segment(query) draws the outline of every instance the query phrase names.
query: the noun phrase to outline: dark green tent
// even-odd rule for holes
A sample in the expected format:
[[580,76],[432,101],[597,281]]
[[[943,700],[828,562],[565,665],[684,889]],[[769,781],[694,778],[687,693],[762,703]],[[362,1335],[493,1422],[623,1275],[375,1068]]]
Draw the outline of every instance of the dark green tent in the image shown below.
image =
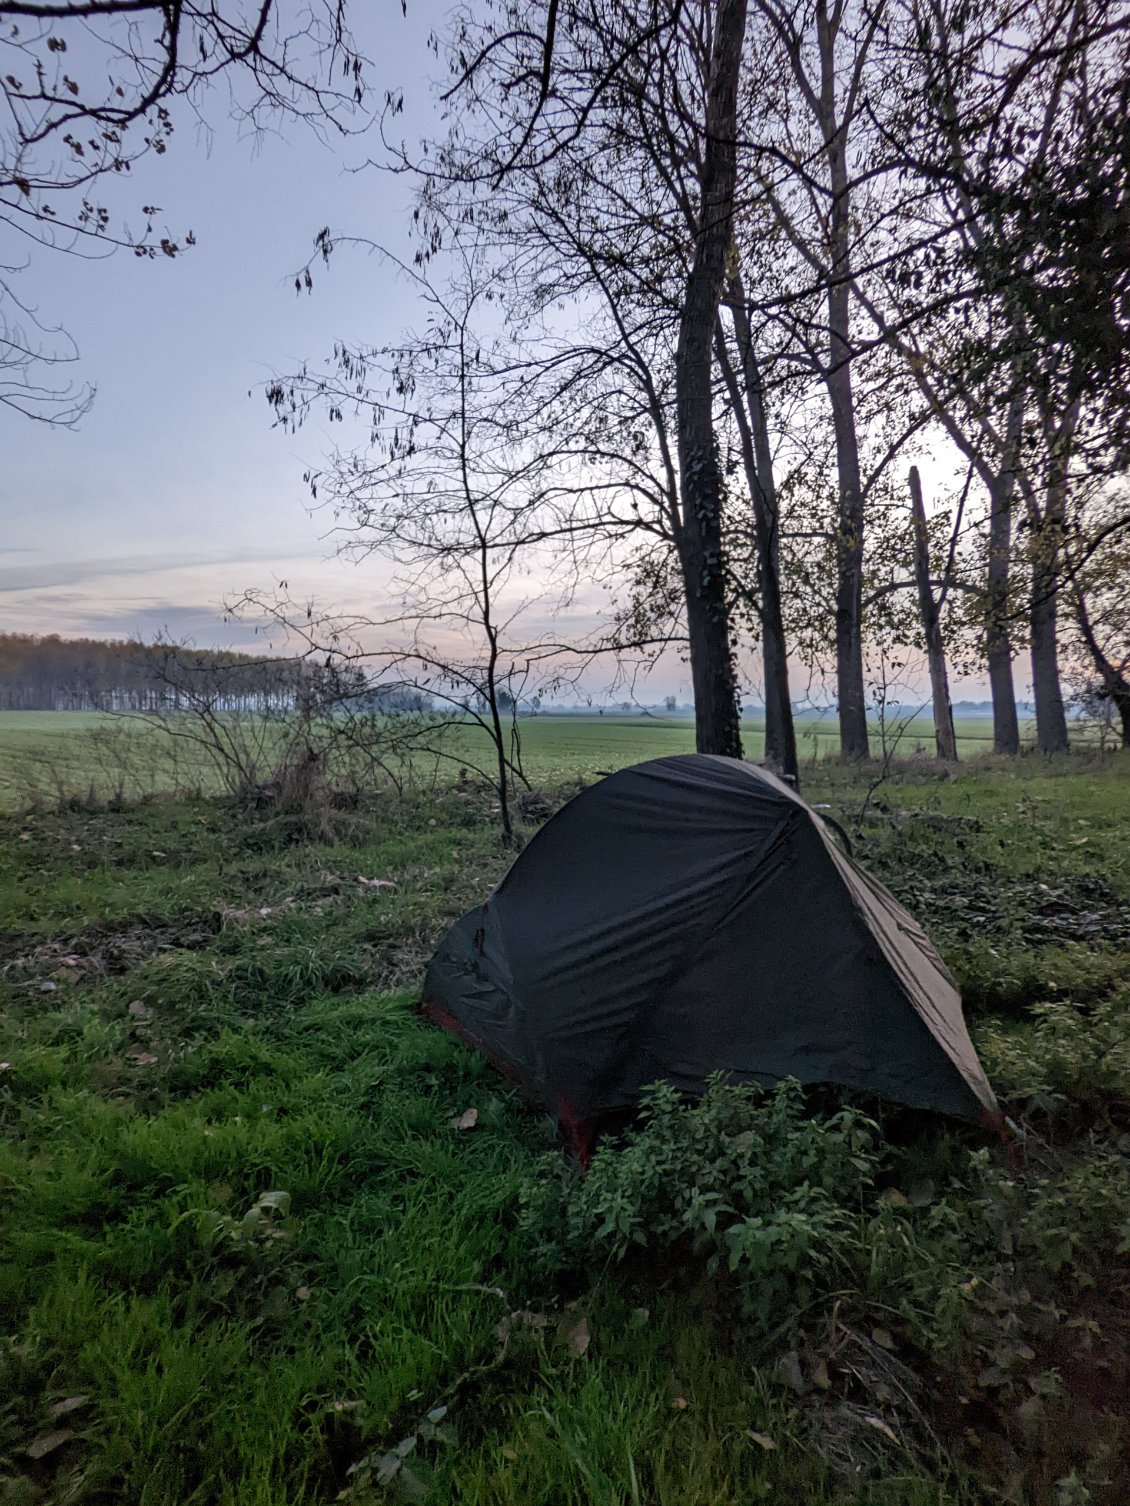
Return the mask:
[[556,1116],[575,1144],[586,1143],[604,1120],[634,1107],[642,1086],[661,1078],[694,1095],[720,1069],[737,1081],[829,1083],[956,1116],[997,1119],[996,1102],[970,1042],[955,984],[925,933],[889,893],[839,849],[817,814],[773,774],[741,760],[690,754],[659,759],[615,773],[572,800],[532,840],[485,903],[458,922],[443,940],[427,971],[422,1009],[431,1019],[478,1047]]

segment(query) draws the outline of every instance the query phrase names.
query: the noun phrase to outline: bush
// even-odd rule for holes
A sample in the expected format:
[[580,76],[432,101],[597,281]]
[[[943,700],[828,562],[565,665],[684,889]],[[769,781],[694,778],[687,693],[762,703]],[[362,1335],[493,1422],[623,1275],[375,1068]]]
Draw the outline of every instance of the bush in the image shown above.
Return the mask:
[[633,1252],[654,1260],[666,1279],[673,1259],[697,1260],[704,1274],[721,1278],[721,1293],[760,1336],[816,1329],[835,1302],[843,1321],[898,1329],[903,1341],[927,1353],[982,1346],[983,1297],[1033,1281],[1050,1283],[1064,1295],[1091,1285],[1102,1266],[1130,1246],[1130,1165],[1114,1153],[1024,1173],[1008,1170],[988,1148],[970,1149],[959,1137],[897,1152],[885,1142],[876,1123],[851,1106],[824,1118],[812,1116],[802,1086],[790,1080],[770,1090],[728,1084],[716,1077],[701,1100],[689,1104],[668,1084],[653,1085],[643,1096],[639,1120],[620,1143],[601,1146],[587,1175],[558,1156],[544,1156],[522,1192],[522,1223],[544,1267],[556,1272],[625,1261]]
[[670,1085],[660,1082],[643,1093],[639,1120],[620,1146],[601,1147],[586,1177],[548,1156],[524,1193],[524,1224],[536,1237],[544,1264],[559,1267],[593,1257],[622,1261],[632,1249],[656,1252],[676,1250],[704,1258],[708,1272],[726,1272],[735,1278],[743,1311],[767,1325],[806,1308],[820,1293],[848,1280],[862,1253],[864,1203],[875,1198],[886,1153],[876,1124],[851,1107],[824,1119],[809,1118],[801,1085],[790,1080],[771,1090],[729,1084],[715,1077],[700,1101],[688,1105]]
[[1047,1121],[1082,1116],[1104,1120],[1130,1118],[1130,1000],[1123,991],[1085,1010],[1073,1003],[1045,1002],[1031,1006],[1030,1023],[1020,1026],[999,1022],[984,1024],[978,1033],[977,1047],[986,1070],[1002,1097],[1027,1114]]

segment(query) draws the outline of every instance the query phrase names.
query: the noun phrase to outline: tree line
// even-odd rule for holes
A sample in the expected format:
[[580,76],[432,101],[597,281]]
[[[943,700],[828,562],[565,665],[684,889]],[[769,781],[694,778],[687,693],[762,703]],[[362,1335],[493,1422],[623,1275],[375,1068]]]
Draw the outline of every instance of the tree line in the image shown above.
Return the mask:
[[312,667],[297,660],[267,659],[163,643],[147,644],[124,640],[64,639],[54,635],[0,634],[0,709],[24,711],[87,711],[152,713],[193,709],[202,699],[222,709],[263,713],[290,709],[317,676]]
[[[1130,8],[1113,0],[1040,0],[969,7],[966,0],[575,0],[502,0],[461,10],[438,42],[450,126],[436,140],[393,146],[400,168],[417,176],[413,256],[403,266],[426,315],[396,342],[340,342],[329,360],[271,384],[267,397],[289,427],[315,410],[365,426],[311,481],[347,524],[349,551],[377,551],[404,564],[414,644],[457,621],[479,635],[487,662],[551,663],[556,655],[641,657],[676,644],[690,662],[699,750],[740,755],[743,664],[756,644],[769,760],[796,774],[792,676],[826,679],[837,706],[842,754],[864,758],[872,750],[867,711],[918,654],[929,674],[939,757],[956,758],[948,685],[954,667],[990,681],[996,752],[1020,750],[1015,677],[1031,683],[1039,747],[1050,754],[1068,747],[1065,681],[1110,702],[1130,745],[1130,423],[1130,110]],[[537,574],[567,604],[594,579],[611,583],[614,624],[577,643],[523,631],[513,609],[519,583]],[[321,259],[368,239],[323,231],[316,244]]]

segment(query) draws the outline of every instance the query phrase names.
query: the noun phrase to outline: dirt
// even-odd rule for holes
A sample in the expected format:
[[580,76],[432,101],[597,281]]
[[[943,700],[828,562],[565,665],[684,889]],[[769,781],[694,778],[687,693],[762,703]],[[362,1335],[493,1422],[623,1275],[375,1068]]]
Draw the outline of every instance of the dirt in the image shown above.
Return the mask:
[[223,917],[217,913],[188,912],[180,916],[156,918],[135,915],[118,921],[99,922],[76,933],[50,939],[28,947],[32,938],[21,932],[0,932],[0,975],[10,982],[37,982],[48,991],[47,984],[77,983],[94,976],[118,976],[159,953],[207,946],[221,926]]

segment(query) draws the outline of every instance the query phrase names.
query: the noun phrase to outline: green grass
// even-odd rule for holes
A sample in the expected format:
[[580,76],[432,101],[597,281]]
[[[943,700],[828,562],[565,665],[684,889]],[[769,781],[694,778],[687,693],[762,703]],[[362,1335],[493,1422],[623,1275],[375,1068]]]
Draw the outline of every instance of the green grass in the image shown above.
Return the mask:
[[[412,1014],[424,963],[445,925],[486,892],[508,863],[479,792],[378,800],[332,843],[295,842],[293,831],[218,801],[192,801],[4,817],[0,869],[0,1502],[307,1505],[351,1487],[357,1501],[699,1506],[848,1501],[884,1506],[971,1506],[1006,1493],[1033,1506],[1121,1505],[1127,1469],[1129,1359],[1124,1320],[1130,1187],[1130,781],[1124,761],[1021,762],[941,775],[909,764],[867,798],[868,777],[820,761],[805,788],[851,828],[860,854],[927,923],[964,985],[985,1065],[1028,1136],[1017,1166],[966,1133],[885,1111],[874,1164],[853,1195],[842,1261],[797,1312],[778,1302],[775,1325],[689,1238],[660,1237],[623,1261],[592,1226],[551,1127],[480,1059]],[[599,721],[531,724],[531,758],[573,779],[673,745],[688,729]],[[630,1163],[613,1161],[592,1186],[635,1195]],[[554,1242],[566,1217],[588,1232],[578,1248]],[[676,1156],[685,1124],[676,1114],[665,1134]],[[473,1106],[473,1129],[452,1127]]]
[[[185,741],[171,742],[158,723],[142,717],[76,712],[8,712],[0,712],[0,808],[18,808],[33,803],[54,804],[68,798],[106,800],[120,792],[129,801],[165,791],[222,793],[222,779],[214,763]],[[649,758],[694,750],[693,720],[611,712],[602,715],[523,717],[520,726],[524,765],[532,782],[540,787],[598,774]],[[418,776],[428,780],[436,771],[444,782],[454,777],[461,757],[486,767],[491,753],[485,734],[471,726],[450,730],[442,746],[451,756],[437,764],[423,757],[419,762]],[[819,762],[839,752],[834,717],[801,716],[796,724],[801,763]],[[933,735],[931,718],[923,715],[898,728],[897,757],[933,756]],[[959,749],[969,758],[991,751],[992,727],[988,717],[968,717],[958,722]],[[747,756],[758,758],[763,750],[763,721],[751,717],[742,725]],[[878,722],[872,723],[875,752],[882,753],[882,734]],[[1026,722],[1021,726],[1026,745],[1034,741],[1034,726]]]

